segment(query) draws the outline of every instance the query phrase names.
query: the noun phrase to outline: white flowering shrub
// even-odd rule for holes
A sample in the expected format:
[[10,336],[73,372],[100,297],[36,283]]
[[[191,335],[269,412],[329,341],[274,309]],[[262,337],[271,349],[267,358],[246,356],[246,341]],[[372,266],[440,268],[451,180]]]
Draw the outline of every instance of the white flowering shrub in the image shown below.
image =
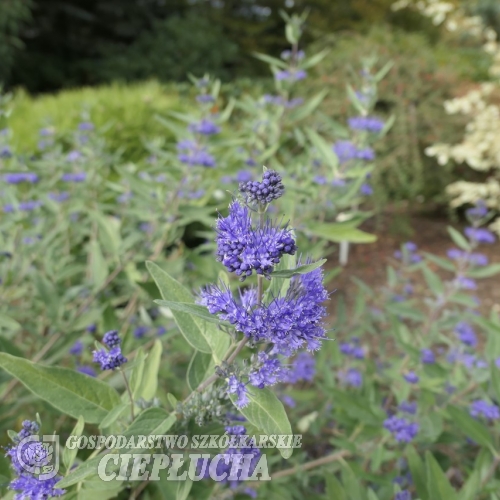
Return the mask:
[[[412,2],[408,0],[399,0],[392,5],[394,10],[414,6],[424,15],[432,19],[433,24],[442,25],[450,32],[469,35],[483,43],[483,48],[491,57],[490,73],[492,81],[483,83],[463,96],[444,102],[445,112],[449,114],[462,114],[468,116],[470,121],[466,126],[464,137],[459,144],[448,144],[438,143],[426,149],[426,154],[436,158],[440,165],[444,165],[451,161],[458,163],[465,163],[474,170],[487,173],[488,177],[483,183],[477,182],[457,181],[448,186],[447,192],[451,198],[451,204],[453,208],[474,203],[483,200],[488,206],[496,211],[500,211],[500,106],[491,98],[495,91],[499,89],[500,65],[500,45],[495,31],[483,23],[481,17],[468,15],[466,11],[453,3],[434,0]],[[495,220],[489,226],[500,235],[500,220]]]

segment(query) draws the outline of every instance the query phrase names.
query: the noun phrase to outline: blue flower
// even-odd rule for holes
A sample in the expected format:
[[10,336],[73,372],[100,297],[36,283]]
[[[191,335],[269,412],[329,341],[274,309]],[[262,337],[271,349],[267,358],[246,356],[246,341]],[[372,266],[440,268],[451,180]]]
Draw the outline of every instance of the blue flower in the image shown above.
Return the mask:
[[24,182],[34,183],[38,182],[39,178],[37,174],[30,172],[20,172],[16,173],[11,173],[3,175],[4,181],[10,184],[18,184]]
[[468,346],[473,347],[477,346],[477,338],[475,333],[471,325],[463,321],[458,323],[455,327],[455,332],[461,342]]
[[399,410],[405,413],[412,414],[410,415],[415,415],[417,411],[417,404],[418,403],[414,402],[403,401],[398,407]]
[[83,365],[81,365],[76,368],[78,372],[92,377],[96,377],[96,373],[94,369],[92,367]]
[[363,130],[376,133],[381,131],[384,127],[384,122],[379,119],[375,117],[363,116],[356,116],[348,119],[348,123],[349,127],[353,130]]
[[189,125],[188,129],[192,132],[197,133],[203,135],[211,135],[218,134],[221,129],[215,123],[208,119],[204,118],[199,122],[193,123]]
[[483,228],[467,227],[464,232],[467,237],[472,241],[478,243],[495,243],[495,237],[492,232],[488,230]]
[[262,228],[253,229],[249,209],[240,205],[236,200],[230,206],[230,215],[225,218],[219,218],[216,225],[217,235],[217,260],[223,263],[229,272],[235,272],[242,281],[254,271],[258,274],[269,276],[275,265],[279,263],[283,254],[293,255],[296,250],[295,242],[290,231],[285,228],[280,229],[273,226],[268,219]]
[[343,382],[348,386],[357,387],[355,388],[361,387],[363,380],[362,375],[360,371],[354,368],[351,368],[346,371],[339,372],[339,379]]
[[282,381],[290,384],[294,384],[300,381],[312,381],[316,373],[314,357],[310,353],[304,352],[300,352],[293,362],[291,367],[285,372]]
[[290,81],[290,82],[302,80],[307,77],[307,71],[300,69],[290,69],[288,70],[280,70],[275,73],[275,79],[278,81]]
[[431,364],[435,363],[435,356],[432,350],[427,348],[425,348],[421,350],[421,362],[425,364]]
[[418,433],[419,429],[419,424],[415,422],[411,422],[405,418],[394,415],[395,416],[390,417],[384,421],[384,428],[388,430],[394,437],[397,442],[403,442],[408,443],[412,441]]
[[247,393],[247,389],[244,383],[238,380],[235,375],[231,375],[228,380],[228,388],[227,390],[229,394],[236,394],[237,398],[235,403],[238,408],[243,408],[249,404],[249,399]]
[[411,384],[415,384],[419,381],[419,377],[413,372],[411,371],[404,375],[405,380],[409,383]]
[[394,500],[411,500],[411,493],[407,490],[397,492],[394,498]]
[[219,286],[212,285],[201,291],[200,303],[206,306],[211,314],[218,314],[221,319],[228,321],[234,325],[236,329],[255,341],[264,341],[274,344],[273,352],[289,356],[305,345],[308,350],[314,350],[319,348],[321,339],[325,337],[325,329],[322,321],[326,314],[326,310],[322,303],[329,297],[323,285],[321,269],[317,269],[309,273],[291,278],[289,288],[285,296],[279,296],[275,298],[268,304],[264,304],[250,308],[235,300],[230,290],[223,285]]
[[[9,489],[20,492],[14,496],[14,500],[43,500],[64,495],[65,490],[55,488],[55,484],[63,478],[57,475],[50,479],[42,480],[30,473],[20,461],[18,457],[22,456],[25,463],[32,465],[49,465],[49,457],[42,445],[36,438],[39,428],[37,423],[26,420],[22,423],[23,428],[13,440],[15,445],[7,448],[6,455],[11,459],[11,465],[17,476],[9,485]],[[22,444],[22,440],[33,436],[33,440]],[[36,451],[36,463],[32,460],[34,448]]]
[[177,147],[180,152],[178,155],[178,159],[183,163],[193,166],[215,167],[216,163],[215,158],[210,154],[208,152],[206,148],[198,144],[194,141],[188,140],[182,140],[177,143]]
[[211,103],[215,100],[213,96],[209,94],[200,94],[196,96],[196,100],[200,103]]
[[133,333],[134,337],[138,339],[142,338],[148,333],[149,329],[149,327],[145,326],[139,326],[135,328]]
[[479,220],[485,217],[488,213],[488,209],[484,201],[480,200],[479,200],[474,207],[470,208],[466,210],[466,214],[470,219],[475,220]]
[[101,370],[114,370],[122,365],[127,362],[127,358],[124,357],[119,346],[117,346],[107,351],[104,349],[100,349],[93,352],[93,361],[100,364]]
[[86,121],[85,122],[81,122],[78,126],[78,129],[81,131],[90,131],[94,130],[95,127],[94,127],[93,123]]
[[267,386],[274,385],[282,380],[285,371],[282,366],[280,361],[276,356],[271,356],[264,352],[259,352],[257,356],[258,362],[258,368],[253,370],[249,373],[249,383],[261,389]]
[[79,172],[77,173],[66,173],[62,175],[61,180],[65,182],[76,182],[74,183],[84,182],[86,179],[86,173],[84,172]]
[[470,404],[469,412],[472,417],[476,418],[482,416],[487,419],[492,420],[500,420],[500,410],[498,406],[494,404],[491,404],[484,400],[477,400]]
[[241,182],[239,186],[239,190],[243,195],[247,203],[253,203],[268,204],[284,195],[284,187],[281,176],[276,172],[272,170],[266,170],[263,175],[262,182],[256,181]]
[[120,338],[117,330],[112,330],[107,332],[106,332],[103,337],[103,342],[107,347],[112,348],[119,346],[121,344],[121,340]]
[[76,341],[74,345],[70,348],[69,352],[70,354],[78,356],[79,355],[83,352],[83,343],[79,340],[77,341]]
[[373,194],[373,188],[369,185],[371,184],[363,183],[360,188],[360,193],[365,196],[369,196]]
[[66,157],[66,160],[69,162],[75,162],[81,159],[82,157],[82,153],[76,150],[72,150]]

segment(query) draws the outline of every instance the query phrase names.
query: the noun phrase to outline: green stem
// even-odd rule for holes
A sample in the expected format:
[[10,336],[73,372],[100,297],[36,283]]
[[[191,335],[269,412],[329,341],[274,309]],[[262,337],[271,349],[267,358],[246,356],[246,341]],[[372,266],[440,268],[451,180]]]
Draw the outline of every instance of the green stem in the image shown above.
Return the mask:
[[127,391],[129,396],[131,407],[131,417],[133,421],[135,419],[134,406],[135,406],[132,391],[131,391],[129,383],[124,372],[125,371],[119,370],[122,375],[125,385]]

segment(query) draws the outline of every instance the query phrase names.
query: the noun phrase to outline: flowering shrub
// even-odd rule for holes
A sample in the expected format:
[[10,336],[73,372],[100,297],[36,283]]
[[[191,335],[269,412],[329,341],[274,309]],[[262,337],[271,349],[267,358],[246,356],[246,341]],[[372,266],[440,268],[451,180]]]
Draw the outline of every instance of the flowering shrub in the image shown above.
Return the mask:
[[[353,110],[345,126],[320,113],[325,91],[306,99],[300,87],[325,54],[308,54],[300,45],[304,16],[286,17],[289,48],[279,57],[257,56],[270,65],[275,93],[224,102],[219,82],[207,76],[191,79],[196,95],[188,112],[173,112],[157,118],[176,140],[147,140],[150,157],[134,164],[125,162],[118,151],[111,153],[100,130],[85,112],[76,129],[61,134],[49,125],[40,130],[38,150],[30,155],[16,154],[8,127],[0,134],[0,370],[1,426],[12,440],[0,465],[0,491],[8,498],[37,500],[41,498],[228,498],[240,495],[276,498],[308,497],[359,500],[457,499],[496,498],[500,409],[500,319],[497,313],[485,314],[475,295],[479,279],[499,274],[499,264],[490,264],[479,247],[498,244],[497,238],[486,226],[493,215],[482,201],[467,211],[468,226],[462,233],[450,228],[452,242],[445,258],[420,252],[413,241],[401,246],[387,267],[387,284],[374,290],[358,280],[359,291],[346,302],[325,289],[324,256],[340,248],[340,260],[345,263],[347,244],[373,241],[375,237],[357,228],[368,216],[377,141],[383,138],[393,120],[382,120],[375,110],[378,85],[392,65],[378,66],[377,58],[365,58],[347,91]],[[226,437],[228,445],[216,447],[217,472],[229,476],[215,483],[203,456],[195,463],[197,481],[171,482],[166,470],[157,471],[157,481],[101,480],[97,469],[104,457],[124,458],[124,449],[62,450],[60,471],[45,482],[36,474],[58,450],[42,447],[37,438],[55,431],[64,439],[95,436],[212,435]],[[302,450],[278,443],[276,450],[258,448],[257,443],[235,444],[234,437],[261,433],[268,436],[302,434]],[[228,463],[239,463],[250,455],[249,471],[261,471],[268,464],[273,481],[249,482]],[[158,446],[145,451],[151,457],[157,448],[173,461],[174,449]],[[119,473],[118,461],[109,460],[109,471]],[[134,445],[126,453],[143,453],[145,449]]]

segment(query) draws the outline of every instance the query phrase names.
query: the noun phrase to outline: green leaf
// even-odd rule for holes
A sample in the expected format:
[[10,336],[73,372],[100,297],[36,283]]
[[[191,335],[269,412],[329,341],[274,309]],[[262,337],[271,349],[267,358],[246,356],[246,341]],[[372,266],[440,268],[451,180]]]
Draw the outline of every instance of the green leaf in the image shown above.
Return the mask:
[[[248,392],[249,404],[243,408],[239,410],[247,419],[248,421],[265,434],[288,435],[292,435],[292,429],[282,403],[273,392],[266,388],[262,389],[252,388]],[[279,450],[283,458],[289,459],[293,452],[293,448],[281,448]],[[234,404],[236,398],[234,393],[231,398]]]
[[491,363],[491,382],[494,393],[497,401],[500,401],[500,370],[496,367],[495,363]]
[[0,314],[0,328],[4,328],[9,330],[16,331],[21,328],[21,324],[19,323],[15,320],[4,314]]
[[[141,346],[138,350],[134,360],[134,366],[130,375],[129,385],[133,396],[134,401],[139,398],[139,391],[140,391],[142,382],[146,356],[142,347]],[[126,392],[122,395],[124,399],[129,400],[129,396]]]
[[440,267],[450,271],[455,271],[455,267],[452,262],[448,260],[434,255],[426,252],[423,252],[426,258],[436,264]]
[[311,128],[306,128],[305,131],[310,140],[313,145],[318,151],[324,162],[332,169],[333,173],[337,174],[338,163],[338,159],[336,155],[331,147],[316,131]]
[[428,450],[425,455],[426,459],[426,466],[429,496],[433,499],[457,500],[457,494],[450,484],[449,481],[434,457]]
[[0,353],[0,367],[17,379],[34,394],[49,403],[60,411],[76,418],[82,416],[87,423],[99,423],[108,413],[112,408],[120,403],[120,399],[118,393],[106,383],[94,378],[89,377],[74,370],[60,367],[50,367],[37,364],[27,360],[4,353]]
[[477,443],[488,448],[495,454],[494,441],[493,437],[485,425],[471,417],[470,415],[457,407],[450,406],[446,409],[454,423],[470,438]]
[[147,409],[140,414],[138,416],[122,434],[128,438],[139,435],[161,435],[167,432],[177,420],[175,413],[168,414],[164,409],[155,407]]
[[99,289],[104,283],[108,275],[108,269],[106,261],[102,253],[100,245],[98,241],[92,240],[89,245],[90,261],[90,271],[91,279],[93,286],[94,290]]
[[486,266],[481,268],[471,269],[467,271],[467,276],[474,278],[487,278],[495,275],[500,273],[500,264],[491,264],[493,265]]
[[131,406],[129,402],[124,402],[114,407],[99,424],[99,429],[105,429],[109,427],[125,413],[129,411]]
[[[67,448],[69,447],[64,446],[63,453],[63,463],[67,471],[69,471],[74,462],[78,450],[76,446],[74,449]],[[81,415],[78,419],[76,424],[70,436],[75,436],[78,438],[81,436],[83,431],[85,422]]]
[[205,306],[188,302],[177,302],[166,300],[154,300],[155,303],[161,306],[168,307],[169,309],[182,312],[202,318],[203,320],[217,324],[220,324],[221,322],[216,315],[210,314]]
[[426,283],[432,292],[437,295],[442,293],[444,289],[443,283],[437,274],[432,271],[425,265],[422,269]]
[[120,223],[119,219],[112,217],[107,217],[96,211],[91,211],[90,215],[97,223],[99,227],[99,234],[98,234],[102,247],[109,251],[117,261],[118,260],[122,249],[122,242],[120,234]]
[[287,68],[287,63],[281,59],[275,58],[266,54],[257,53],[253,53],[254,57],[255,57],[260,60],[269,64],[269,65],[279,67],[285,69]]
[[[150,260],[146,264],[147,268],[157,285],[161,295],[165,301],[190,303],[194,305],[194,301],[190,293],[177,281]],[[190,345],[201,352],[212,353],[213,349],[211,345],[199,325],[191,315],[183,311],[171,310],[174,318],[181,332]]]
[[276,277],[279,278],[290,278],[294,276],[308,273],[320,267],[325,263],[326,263],[327,259],[322,259],[317,262],[300,266],[294,269],[284,270],[280,270],[274,271],[271,275],[272,278]]
[[338,243],[342,241],[346,241],[354,243],[370,243],[376,241],[376,236],[365,232],[346,224],[338,223],[326,223],[312,222],[307,224],[307,227],[303,227],[303,232],[312,236],[317,236],[326,240]]
[[307,69],[311,67],[313,67],[323,60],[328,54],[329,53],[329,49],[324,49],[318,53],[306,59],[304,63],[301,66],[302,69]]
[[326,473],[326,495],[329,500],[347,500],[347,496],[345,491],[340,483],[336,477],[330,473]]
[[462,234],[452,227],[448,225],[447,229],[454,243],[464,250],[469,251],[471,250],[470,244],[467,240]]
[[185,500],[187,499],[193,485],[193,481],[191,479],[187,478],[187,479],[178,483],[177,491],[176,500]]
[[480,471],[474,470],[470,475],[464,485],[462,486],[458,495],[458,500],[475,500],[478,494],[481,490],[481,480],[479,472]]
[[416,489],[418,496],[421,500],[430,500],[427,488],[427,482],[426,473],[423,462],[413,446],[409,445],[406,449],[406,456],[411,473],[412,479]]
[[160,340],[156,339],[148,355],[147,362],[145,365],[142,380],[141,388],[137,397],[141,397],[148,401],[154,398],[156,394],[158,383],[158,373],[160,365],[163,348]]
[[199,351],[195,351],[188,367],[187,376],[188,385],[191,390],[195,390],[204,380],[214,373],[214,369],[215,365],[212,356]]

